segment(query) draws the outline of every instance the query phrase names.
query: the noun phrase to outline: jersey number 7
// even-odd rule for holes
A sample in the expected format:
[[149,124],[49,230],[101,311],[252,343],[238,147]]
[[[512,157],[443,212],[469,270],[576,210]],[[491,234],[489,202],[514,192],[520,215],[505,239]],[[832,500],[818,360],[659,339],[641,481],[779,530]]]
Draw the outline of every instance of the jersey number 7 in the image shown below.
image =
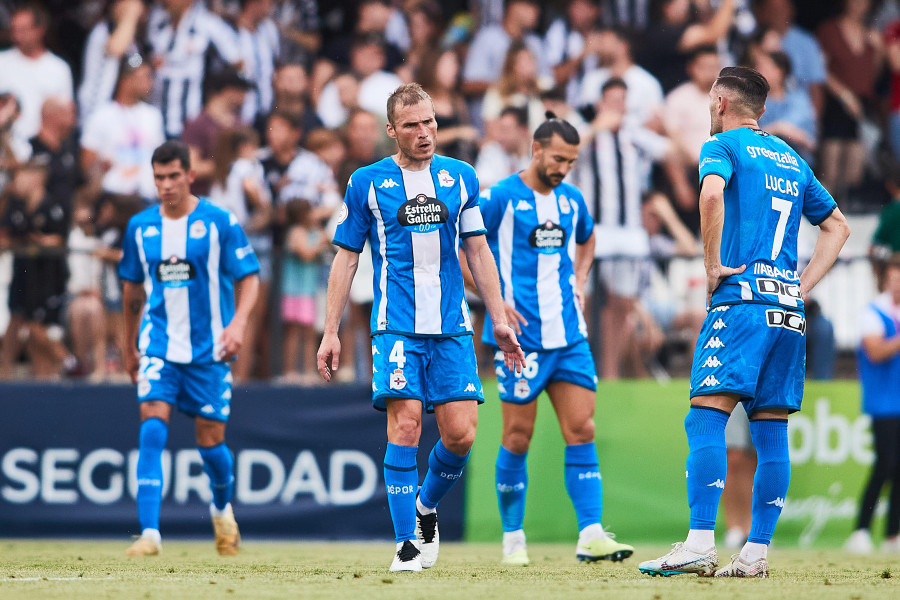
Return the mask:
[[779,216],[775,231],[771,256],[771,260],[775,261],[782,248],[787,223],[793,204],[788,200],[776,197],[772,197],[772,209],[779,212]]

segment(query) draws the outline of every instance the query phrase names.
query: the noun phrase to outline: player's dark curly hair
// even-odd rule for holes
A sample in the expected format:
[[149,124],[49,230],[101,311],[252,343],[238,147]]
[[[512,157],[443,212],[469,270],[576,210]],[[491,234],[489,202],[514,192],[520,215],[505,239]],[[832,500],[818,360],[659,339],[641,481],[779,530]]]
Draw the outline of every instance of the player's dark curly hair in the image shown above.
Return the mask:
[[548,144],[554,135],[559,135],[565,143],[573,145],[580,145],[580,137],[578,131],[567,121],[557,117],[551,110],[545,113],[546,119],[535,131],[534,136],[534,140],[544,146]]
[[739,101],[756,119],[762,114],[770,87],[766,79],[757,71],[753,68],[737,66],[739,67],[726,67],[721,70],[715,83],[714,87],[728,90],[737,94]]

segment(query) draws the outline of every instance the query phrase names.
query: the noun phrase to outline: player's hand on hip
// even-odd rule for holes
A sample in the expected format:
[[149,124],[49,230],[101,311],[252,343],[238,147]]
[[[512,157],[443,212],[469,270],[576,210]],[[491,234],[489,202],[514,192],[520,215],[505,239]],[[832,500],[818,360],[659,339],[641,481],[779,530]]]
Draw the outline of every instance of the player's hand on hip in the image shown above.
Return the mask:
[[719,265],[714,267],[707,267],[707,305],[711,304],[711,299],[712,295],[722,282],[730,276],[742,273],[746,270],[746,264],[736,268],[728,267],[723,265]]
[[338,336],[332,333],[325,333],[323,337],[317,353],[317,367],[319,372],[325,381],[328,382],[332,381],[333,372],[337,371],[339,364],[339,359],[341,351],[341,345]]
[[493,328],[494,337],[499,347],[504,354],[504,362],[507,369],[516,373],[517,375],[521,373],[524,368],[525,362],[525,356],[517,339],[515,331],[510,327],[506,325],[495,325]]
[[521,335],[521,329],[520,324],[526,326],[528,325],[527,320],[513,307],[507,303],[504,304],[507,320],[511,325],[517,335]]
[[140,355],[137,349],[132,349],[125,352],[123,357],[125,370],[130,377],[132,383],[137,383],[138,379],[140,359]]

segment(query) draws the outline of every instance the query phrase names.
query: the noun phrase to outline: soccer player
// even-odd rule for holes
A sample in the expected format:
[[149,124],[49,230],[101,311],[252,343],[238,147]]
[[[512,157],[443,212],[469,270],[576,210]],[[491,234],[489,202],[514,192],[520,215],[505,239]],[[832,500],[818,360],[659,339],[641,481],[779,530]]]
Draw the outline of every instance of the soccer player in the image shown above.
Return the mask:
[[230,502],[233,490],[233,458],[225,442],[225,426],[230,413],[231,375],[229,364],[241,346],[247,318],[256,300],[259,284],[257,259],[234,215],[190,194],[193,177],[187,145],[172,140],[155,149],[151,161],[160,203],[132,217],[123,240],[123,257],[119,265],[125,314],[125,367],[136,385],[141,419],[139,442],[137,507],[142,534],[125,553],[130,556],[157,555],[160,551],[159,515],[163,477],[161,455],[166,443],[172,405],[194,418],[198,448],[210,481],[213,499],[210,508],[219,555],[235,555],[241,539]]
[[[348,184],[333,242],[339,247],[332,266],[328,287],[324,334],[317,356],[318,370],[328,382],[338,367],[341,348],[337,332],[365,239],[371,243],[374,271],[374,299],[371,320],[373,364],[373,406],[387,413],[387,447],[384,460],[384,477],[397,545],[390,571],[416,571],[433,566],[437,558],[439,539],[435,507],[463,472],[475,435],[478,404],[484,402],[472,340],[472,328],[458,256],[460,241],[465,245],[471,271],[494,323],[494,335],[509,368],[520,370],[525,359],[512,328],[507,323],[496,268],[484,236],[485,231],[478,203],[479,184],[473,168],[464,162],[434,154],[437,126],[431,97],[416,83],[399,86],[387,100],[387,134],[397,141],[398,153],[355,171]],[[441,436],[429,456],[428,469],[418,495],[417,453],[423,408],[435,414]]]
[[[633,554],[633,547],[616,542],[601,526],[601,480],[594,438],[596,375],[583,315],[584,288],[594,255],[593,222],[580,190],[562,181],[578,157],[580,137],[573,125],[548,113],[548,119],[535,130],[530,163],[523,171],[507,177],[483,193],[481,205],[489,246],[497,262],[508,321],[513,323],[524,351],[528,352],[524,369],[518,376],[505,366],[501,352],[495,358],[503,418],[502,440],[496,462],[496,485],[503,530],[503,564],[525,565],[529,563],[523,526],[527,479],[526,459],[535,423],[538,396],[546,389],[556,412],[565,443],[565,484],[576,511],[580,531],[575,556],[581,561],[621,560]],[[484,327],[483,340],[486,345],[497,346],[488,322]]]
[[[787,429],[787,415],[800,409],[804,382],[805,342],[804,300],[832,265],[849,234],[849,227],[834,201],[799,155],[780,139],[759,129],[758,118],[762,115],[769,85],[757,71],[740,66],[722,69],[710,92],[711,137],[702,146],[699,165],[701,226],[706,271],[708,312],[695,349],[691,378],[691,406],[684,422],[689,446],[686,475],[691,527],[685,541],[661,558],[639,564],[640,571],[652,575],[697,574],[712,575],[719,564],[713,535],[718,504],[726,479],[725,425],[732,410],[741,401],[750,419],[749,428],[758,459],[753,485],[751,532],[747,542],[729,564],[715,572],[716,577],[768,577],[767,549],[785,501],[790,475]],[[797,237],[801,214],[820,229],[812,258],[802,273],[797,273]]]

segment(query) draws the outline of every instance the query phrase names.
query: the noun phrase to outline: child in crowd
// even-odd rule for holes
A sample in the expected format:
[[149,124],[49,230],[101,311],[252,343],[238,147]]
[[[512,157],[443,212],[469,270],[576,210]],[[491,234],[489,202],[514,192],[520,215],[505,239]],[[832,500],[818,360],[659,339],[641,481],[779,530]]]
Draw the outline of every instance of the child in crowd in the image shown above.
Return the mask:
[[[291,200],[286,206],[287,224],[286,250],[282,265],[282,318],[284,325],[283,360],[284,381],[308,383],[317,381],[316,368],[316,347],[318,342],[314,328],[316,320],[316,297],[320,272],[322,268],[321,256],[328,247],[330,241],[319,222],[312,218],[311,204],[306,199]],[[297,354],[302,343],[303,349],[303,372],[296,369]]]
[[268,331],[266,325],[266,311],[272,268],[272,204],[262,165],[258,159],[259,149],[259,137],[255,130],[246,126],[224,130],[218,139],[216,156],[217,160],[210,197],[212,202],[231,211],[247,234],[248,239],[260,262],[260,285],[258,299],[247,323],[243,346],[246,351],[239,353],[233,369],[235,381],[247,381],[252,376],[255,358],[258,367],[264,371],[269,362],[266,350],[270,344],[264,339]]

